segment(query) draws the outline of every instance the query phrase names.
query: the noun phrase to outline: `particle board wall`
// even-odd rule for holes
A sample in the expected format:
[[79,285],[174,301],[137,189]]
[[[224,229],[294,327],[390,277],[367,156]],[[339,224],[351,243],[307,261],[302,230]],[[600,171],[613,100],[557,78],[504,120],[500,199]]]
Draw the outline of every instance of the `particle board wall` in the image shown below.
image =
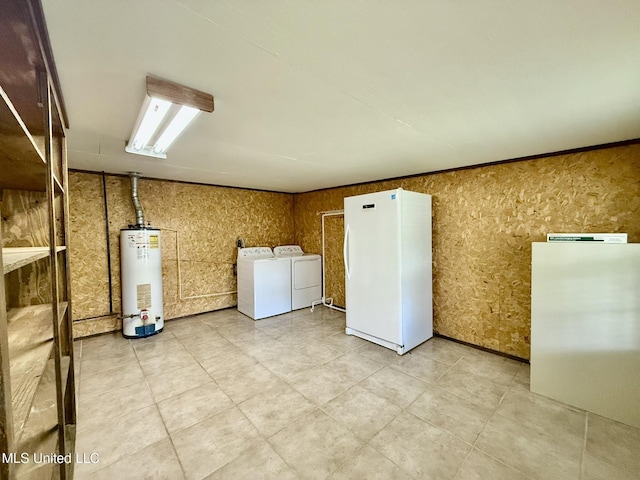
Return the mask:
[[[630,242],[640,242],[640,145],[634,144],[536,159],[319,191],[296,195],[294,208],[297,241],[306,251],[321,252],[321,212],[343,208],[343,197],[401,187],[405,189],[432,194],[433,199],[433,267],[434,329],[440,334],[526,359],[530,357],[530,298],[531,242],[544,241],[549,232],[627,232]],[[339,305],[345,305],[344,270],[342,263],[343,217],[326,217],[326,295]]]
[[[46,192],[38,192],[14,190],[1,190],[0,201],[0,210],[2,217],[2,247],[24,247],[49,246],[49,229],[47,201]],[[5,292],[6,305],[10,308],[50,302],[51,298],[51,286],[48,275],[49,259],[44,258],[6,274],[13,279],[5,284],[9,286]]]
[[[171,319],[237,305],[236,280],[233,269],[237,253],[237,239],[242,237],[247,246],[290,244],[294,239],[292,195],[233,188],[198,185],[141,178],[139,182],[139,197],[144,208],[146,222],[162,230],[163,291],[165,319]],[[121,176],[105,175],[111,262],[108,266],[102,176],[98,174],[71,171],[69,177],[70,223],[71,229],[70,248],[72,303],[75,336],[82,336],[119,329],[121,324],[116,317],[120,314],[119,241],[120,229],[136,221],[131,198],[130,178]],[[109,304],[109,268],[112,276],[112,313]],[[179,244],[181,283],[178,282],[178,244]]]
[[[107,259],[107,251],[104,204],[103,199],[102,179],[100,175],[69,173],[69,201],[70,207],[69,234],[70,283],[72,295],[72,319],[96,319],[110,313],[109,298],[109,267]],[[91,324],[86,324],[85,329]]]

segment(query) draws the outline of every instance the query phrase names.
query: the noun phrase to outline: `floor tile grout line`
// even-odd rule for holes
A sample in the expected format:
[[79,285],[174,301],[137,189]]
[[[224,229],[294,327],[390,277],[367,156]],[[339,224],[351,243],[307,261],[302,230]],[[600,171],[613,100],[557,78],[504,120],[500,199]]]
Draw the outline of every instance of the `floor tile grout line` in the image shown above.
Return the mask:
[[579,479],[582,480],[585,474],[585,465],[587,453],[588,432],[589,426],[589,417],[590,413],[585,411],[584,432],[583,445],[581,454],[580,469],[580,474]]
[[[207,417],[198,422],[194,424],[179,430],[169,435],[173,446],[173,435],[177,435],[182,432],[186,430],[202,423],[209,420],[218,415],[228,411],[235,408],[249,421],[253,428],[257,431],[262,440],[262,438],[259,431],[251,421],[246,416],[238,406],[235,402],[233,405]],[[249,446],[245,449],[244,449],[237,453],[235,457],[229,460],[212,471],[204,474],[201,478],[205,478],[209,476],[215,472],[223,468],[230,463],[234,461],[238,458],[243,454],[250,450],[254,446]],[[183,466],[178,455],[174,444],[174,449],[182,467],[186,478],[186,471]]]
[[455,480],[463,467],[465,463],[469,458],[474,450],[473,445],[469,450],[465,456],[465,457],[461,463],[459,464],[457,469],[455,473],[452,478],[452,480]]
[[[167,436],[158,441],[148,445],[146,445],[135,450],[127,452],[127,454],[121,456],[115,459],[95,470],[91,472],[92,474],[99,471],[104,469],[119,462],[124,459],[132,457],[141,451],[150,446],[160,442],[164,440],[169,436],[163,421],[163,426],[167,435]],[[156,404],[154,403],[143,407],[146,408],[151,407],[155,407],[157,413],[161,420],[162,418]]]
[[168,439],[170,443],[181,470],[182,472],[183,479],[187,479],[187,473],[185,468],[176,448],[173,439],[172,435],[168,435]]
[[[81,395],[77,395],[85,398],[88,397],[94,397],[98,396],[103,395],[110,392],[131,386],[135,383],[140,381],[140,379],[137,379],[123,385],[118,385],[117,387],[108,389],[109,390],[102,391],[98,393],[93,393],[89,394],[85,393]],[[112,373],[118,370],[111,370],[107,373]],[[96,378],[100,373],[95,374]],[[86,375],[84,378],[86,384]],[[95,375],[90,375],[93,377]],[[80,393],[80,391],[77,392]]]
[[508,464],[491,454],[477,447],[473,447],[471,451],[475,450],[486,456],[490,458],[496,462],[518,473],[524,478],[528,480],[535,480],[535,478],[528,475],[523,472],[514,466]]
[[[128,412],[126,413],[119,413],[114,416],[107,419],[103,419],[100,423],[91,427],[81,428],[79,424],[76,427],[76,433],[83,432],[90,429],[94,429],[106,423],[111,422],[115,419],[119,419],[125,416],[132,414],[134,412]],[[151,399],[151,403],[140,405],[140,408],[146,408],[156,404],[156,402],[149,388],[147,383],[143,379],[140,383],[144,382],[149,390],[149,395]],[[116,391],[127,388],[135,384],[130,384],[123,387],[117,389],[111,390],[97,396],[105,395]]]
[[[332,471],[329,474],[326,478],[330,478],[332,476],[337,472],[353,458],[355,457],[367,447],[369,447],[368,442],[362,442],[362,443],[352,457],[346,459],[341,463]],[[353,435],[360,440],[357,436],[358,435]],[[388,460],[391,460],[386,457]],[[342,424],[341,422],[338,423]]]
[[[272,449],[283,461],[290,468],[297,474],[302,472],[298,472],[294,465],[289,464],[284,457],[282,457],[274,445],[269,441],[274,437],[287,428],[291,425],[302,420],[303,418],[308,417],[318,411],[321,411],[329,416],[326,412],[324,412],[319,406],[315,405],[314,406],[313,410],[294,419],[277,431],[265,438],[264,439],[269,445]],[[328,475],[330,476],[339,469],[337,469],[332,472]],[[258,430],[257,427],[253,426]]]
[[281,459],[283,463],[289,467],[295,473],[298,478],[300,478],[299,472],[297,470],[294,466],[289,464],[286,460],[276,449],[269,441],[268,439],[265,439],[265,441],[277,456]]
[[372,445],[370,445],[370,441],[365,445],[367,446],[373,450],[379,455],[383,457],[389,461],[394,465],[397,467],[408,476],[413,479],[414,479],[418,480],[416,476],[409,472],[400,465],[399,465],[391,459],[389,458],[377,449]]
[[[476,436],[476,438],[472,443],[462,438],[455,433],[448,430],[443,427],[436,424],[429,420],[423,419],[417,415],[412,412],[408,410],[418,399],[422,394],[419,396],[404,409],[410,414],[424,422],[442,431],[464,443],[468,445],[473,449],[478,438],[480,434],[479,432]],[[484,428],[489,420],[483,425],[483,430]],[[445,392],[450,393],[445,390]],[[461,396],[457,398],[462,398]]]
[[[384,398],[374,392],[366,391],[381,398],[401,409],[398,413],[381,427],[375,435],[366,441],[364,442],[367,446],[371,440],[381,431],[385,428],[399,416],[405,410],[389,400]],[[356,432],[351,429],[348,425],[346,425],[340,420],[336,418],[322,407],[325,406],[337,397],[326,402],[320,406],[318,408],[322,411],[327,415],[348,429],[359,439],[360,439]],[[354,384],[345,391],[338,396],[342,395],[352,389],[356,386],[360,386],[358,384]]]
[[[449,436],[461,442],[470,447],[467,456],[474,448],[466,441],[462,439],[453,433],[447,430],[442,427],[431,422],[423,419],[411,412],[407,409],[415,402],[416,401],[412,402],[404,408],[386,425],[388,425],[404,413],[410,415],[416,419]],[[377,436],[377,434],[372,438],[367,443],[370,447],[376,449],[371,445],[368,444]],[[391,461],[395,464],[395,462],[384,455],[384,454],[380,452],[378,453]],[[400,466],[398,465],[404,472],[409,473]],[[384,429],[387,427],[383,427],[378,433]],[[464,461],[458,466],[459,469]],[[451,479],[455,478],[455,474],[453,478]],[[456,472],[457,475],[457,469]]]
[[417,380],[419,380],[430,385],[434,385],[435,386],[438,381],[449,371],[449,369],[444,373],[439,376],[436,380],[432,381],[428,381],[416,376],[409,372],[407,372],[398,367],[393,365],[394,364],[389,364],[385,366],[387,366],[392,369],[397,370]]
[[[159,405],[160,402],[156,400],[150,385],[149,384],[148,376],[144,375],[144,371],[143,373],[145,382],[150,391],[160,418],[174,453],[182,472],[183,478],[187,479],[187,472],[179,455],[174,443],[172,435],[169,431],[166,422],[165,418],[162,416]],[[139,357],[137,362],[140,362]],[[141,365],[138,366],[142,369]],[[213,379],[210,380],[214,381]]]
[[500,415],[498,411],[504,400],[509,390],[507,389],[494,409],[490,418],[486,421],[481,430],[476,437],[475,441],[473,443],[471,451],[476,450],[498,462],[503,465],[519,473],[526,478],[531,478],[519,469],[514,466],[515,465],[510,465],[499,459],[487,452],[478,447],[477,444],[481,437],[487,426],[496,415]]
[[[500,414],[499,409],[507,394],[513,390],[509,389],[502,395],[500,401],[494,410],[491,416],[487,421],[480,432],[478,434],[473,444],[472,449],[475,449],[485,455],[500,463],[517,472],[527,479],[531,479],[532,478],[513,465],[506,463],[500,459],[489,453],[477,446],[479,440],[487,425],[497,416],[509,419],[510,418]],[[521,422],[515,422],[519,424]]]
[[487,426],[491,421],[498,413],[498,411],[503,401],[508,391],[504,392],[495,408],[494,408],[492,413],[488,420],[484,423],[483,427],[477,435],[475,440],[473,443],[472,448],[476,448],[476,446],[482,434],[486,428]]
[[434,428],[440,431],[469,446],[469,450],[465,456],[465,459],[459,464],[455,474],[451,479],[454,480],[463,464],[474,449],[475,442],[479,436],[479,433],[476,437],[476,439],[473,444],[472,444],[458,436],[458,435],[428,420],[423,419],[419,417],[415,414],[408,410],[417,400],[422,394],[412,402],[403,409],[403,411],[411,415]]
[[498,403],[493,410],[489,418],[487,419],[482,428],[478,433],[473,443],[472,443],[469,455],[475,450],[483,454],[505,466],[523,475],[524,478],[530,478],[514,466],[508,464],[481,449],[477,445],[481,437],[487,426],[491,421],[498,413],[498,411],[508,391],[508,390],[503,393]]
[[[207,416],[192,424],[183,427],[173,432],[169,432],[169,430],[166,424],[166,421],[160,410],[159,404],[168,400],[174,399],[182,394],[190,392],[205,385],[207,385],[210,383],[205,383],[207,384],[200,385],[181,393],[160,401],[159,402],[154,400],[155,404],[157,407],[161,418],[169,436],[177,434],[183,431],[207,420],[211,419],[211,418],[232,408],[238,405],[221,389],[225,395],[233,403],[231,405]],[[212,379],[212,383],[216,383]],[[221,387],[215,385],[219,388]]]

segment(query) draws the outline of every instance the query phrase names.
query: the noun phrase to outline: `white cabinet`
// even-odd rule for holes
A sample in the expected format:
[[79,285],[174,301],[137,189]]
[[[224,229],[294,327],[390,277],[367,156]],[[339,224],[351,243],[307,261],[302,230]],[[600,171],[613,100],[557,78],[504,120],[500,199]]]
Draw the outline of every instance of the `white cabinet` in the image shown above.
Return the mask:
[[531,391],[635,427],[640,428],[640,244],[605,244],[585,243],[533,243],[532,248]]

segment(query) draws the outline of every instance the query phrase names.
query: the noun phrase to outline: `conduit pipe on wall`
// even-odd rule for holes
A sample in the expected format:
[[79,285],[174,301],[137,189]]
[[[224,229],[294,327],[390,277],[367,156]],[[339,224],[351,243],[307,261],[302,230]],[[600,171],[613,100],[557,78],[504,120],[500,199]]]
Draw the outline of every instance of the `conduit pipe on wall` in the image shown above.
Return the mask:
[[320,304],[329,308],[343,312],[347,310],[333,305],[333,298],[326,298],[325,285],[326,285],[325,276],[325,257],[326,259],[325,250],[325,218],[329,216],[344,216],[344,210],[335,210],[331,211],[317,212],[322,215],[322,290],[322,298],[313,302],[311,308],[311,312],[313,312],[315,306]]
[[102,179],[103,199],[104,205],[105,227],[107,258],[108,283],[109,287],[109,315],[114,315],[113,304],[113,284],[111,268],[111,254],[110,239],[109,216],[107,198],[107,190],[105,172],[102,170]]

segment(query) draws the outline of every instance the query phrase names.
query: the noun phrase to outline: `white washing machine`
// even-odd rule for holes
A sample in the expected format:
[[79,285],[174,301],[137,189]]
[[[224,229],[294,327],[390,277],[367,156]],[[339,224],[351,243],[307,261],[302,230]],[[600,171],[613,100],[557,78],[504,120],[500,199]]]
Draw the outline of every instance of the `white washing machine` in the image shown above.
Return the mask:
[[313,301],[321,300],[322,296],[322,259],[321,255],[304,253],[299,245],[287,245],[283,246],[278,246],[274,248],[274,253],[276,257],[291,259],[291,296],[292,310],[295,310],[311,306]]
[[270,247],[239,248],[237,260],[237,283],[238,311],[256,320],[284,313],[291,311],[291,268],[289,258],[275,257]]

